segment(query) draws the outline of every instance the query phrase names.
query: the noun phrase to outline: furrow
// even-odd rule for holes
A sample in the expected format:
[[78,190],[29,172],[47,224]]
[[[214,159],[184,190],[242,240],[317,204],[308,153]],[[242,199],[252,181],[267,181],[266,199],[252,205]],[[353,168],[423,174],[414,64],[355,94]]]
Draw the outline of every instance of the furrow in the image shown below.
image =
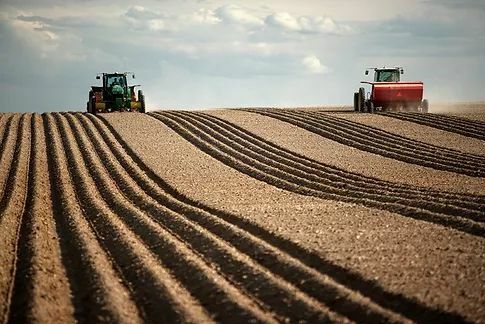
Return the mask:
[[[110,124],[107,120],[101,116],[96,117],[88,115],[90,119],[118,159],[130,175],[137,175],[138,168],[142,174],[141,188],[145,182],[154,183],[143,189],[148,193],[152,193],[158,201],[162,201],[170,208],[183,214],[192,221],[196,223],[222,238],[270,270],[289,281],[307,293],[324,302],[331,308],[350,317],[359,313],[354,309],[355,299],[359,300],[359,295],[371,301],[361,301],[368,308],[383,307],[414,320],[437,321],[458,321],[463,319],[458,315],[431,308],[398,294],[389,292],[383,289],[373,281],[365,279],[360,275],[339,266],[304,248],[249,221],[234,215],[205,205],[201,202],[192,200],[181,193],[167,183],[145,164]],[[315,281],[312,276],[324,276],[324,285]],[[155,195],[158,191],[162,191],[173,198],[168,200],[164,198],[165,194]],[[274,259],[272,249],[276,250],[276,254],[281,253],[281,257]],[[388,315],[390,320],[394,317],[381,310],[381,314]],[[352,302],[343,307],[349,298]],[[354,296],[345,298],[339,297],[343,295]],[[332,281],[339,287],[334,289]],[[300,266],[304,267],[302,276]],[[307,279],[301,280],[305,275]]]
[[74,309],[71,302],[69,285],[66,272],[61,263],[61,254],[55,227],[52,203],[50,199],[51,190],[49,180],[49,172],[47,164],[46,145],[41,117],[35,114],[32,118],[31,132],[32,142],[31,147],[29,173],[29,183],[26,206],[18,246],[18,255],[9,322],[48,322],[59,321],[65,323],[74,323]]
[[8,133],[7,129],[9,128],[9,123],[10,125],[12,116],[4,116],[0,121],[0,160],[4,150],[5,145],[5,141],[8,135]]
[[9,316],[12,292],[15,278],[19,234],[27,198],[30,148],[30,116],[27,114],[23,114],[20,120],[17,132],[19,141],[16,145],[11,168],[6,181],[5,192],[0,202],[0,233],[2,233],[0,240],[0,261],[2,265],[0,269],[0,314],[2,322],[6,322]]
[[393,113],[385,113],[383,115],[424,125],[447,131],[482,140],[485,140],[485,128],[482,123],[467,120],[464,118],[454,117],[456,118],[449,118],[452,116],[445,116],[433,114]]
[[[483,134],[485,131],[485,123],[477,120],[473,120],[461,117],[449,115],[433,114],[420,114],[410,113],[409,116],[417,119],[421,119],[430,122],[436,122],[441,125],[452,125],[457,128],[463,130],[471,130],[475,132],[478,131]],[[392,113],[389,114],[406,115],[400,112]]]
[[472,126],[475,126],[481,128],[485,131],[485,121],[475,119],[471,119],[464,117],[453,115],[436,114],[432,114],[432,116],[435,116],[439,118],[443,118],[445,120],[451,119],[452,120],[465,124]]
[[275,114],[292,118],[298,121],[320,129],[325,133],[334,134],[334,138],[347,140],[352,146],[359,145],[358,148],[362,149],[368,146],[372,146],[376,151],[387,150],[392,154],[393,158],[401,157],[414,160],[417,165],[421,161],[437,168],[455,168],[466,165],[468,169],[479,166],[480,161],[484,161],[483,157],[476,156],[440,147],[427,147],[431,145],[409,139],[375,128],[325,114],[314,115],[307,113],[297,113],[290,111],[281,112],[271,111]]
[[[19,120],[20,120],[18,114],[10,117],[6,124],[4,135],[1,145],[0,156],[0,202],[2,201],[6,191],[7,180],[10,174],[10,170],[13,164],[14,160],[14,156],[18,147],[17,143],[19,140],[18,134]],[[0,214],[0,219],[2,218],[2,214]]]
[[[485,122],[479,120],[475,120],[457,116],[450,115],[436,114],[425,114],[425,115],[409,113],[408,115],[412,117],[421,118],[425,120],[431,121],[435,120],[439,122],[440,124],[445,123],[453,124],[461,129],[466,129],[465,126],[478,129],[485,132]],[[389,113],[392,114],[400,115],[404,113],[397,112],[395,113]]]
[[[322,307],[283,281],[273,276],[270,272],[263,269],[247,257],[208,232],[158,203],[152,198],[138,188],[134,180],[129,179],[130,175],[120,166],[116,167],[116,163],[112,163],[110,167],[110,174],[114,176],[119,186],[128,189],[126,194],[132,197],[131,200],[160,224],[189,244],[192,249],[211,264],[233,283],[246,292],[254,296],[266,305],[273,311],[281,316],[280,320],[290,316],[295,320],[306,320],[310,321],[328,319],[321,311]],[[97,152],[108,160],[110,153],[104,152],[98,140]],[[167,215],[164,217],[156,217],[161,212]],[[339,322],[343,319],[334,316]],[[103,161],[104,164],[110,164],[109,161]],[[97,138],[91,134],[90,138]]]
[[477,166],[478,165],[482,165],[485,161],[485,157],[476,154],[468,153],[457,150],[439,146],[412,139],[389,132],[378,128],[352,121],[329,114],[321,113],[302,112],[302,114],[318,117],[316,120],[321,120],[322,117],[340,125],[353,129],[358,129],[361,134],[364,133],[371,134],[371,140],[378,140],[385,144],[392,143],[398,146],[404,146],[405,149],[422,152],[433,157],[437,156],[438,159],[445,159],[451,163],[455,163],[464,159],[463,163]]
[[[284,172],[285,176],[291,178],[294,182],[309,188],[332,194],[339,195],[353,196],[385,203],[397,203],[406,206],[421,208],[434,212],[469,218],[475,221],[483,221],[484,215],[478,209],[482,206],[477,205],[471,210],[460,208],[439,203],[433,203],[422,197],[412,200],[404,197],[392,196],[385,192],[384,193],[373,190],[366,192],[360,189],[345,183],[342,184],[343,188],[339,188],[333,181],[329,181],[324,177],[317,178],[313,173],[309,174],[302,171],[298,168],[292,168],[280,162],[281,158],[277,156],[270,158],[256,154],[247,149],[247,145],[239,144],[233,139],[228,140],[218,132],[214,131],[208,129],[205,124],[199,123],[194,126],[187,121],[191,115],[186,115],[184,119],[177,120],[183,123],[199,136],[205,139],[213,145],[223,152],[240,160],[244,160],[249,164],[259,163],[260,168],[266,168],[268,173],[281,177],[278,171]],[[173,116],[177,113],[165,113]]]
[[[406,194],[428,195],[430,199],[435,199],[439,201],[442,199],[451,200],[454,204],[460,205],[465,202],[464,206],[470,206],[475,209],[476,204],[481,205],[485,204],[485,197],[458,193],[449,193],[425,188],[413,187],[402,184],[391,182],[365,176],[319,162],[279,146],[246,130],[239,126],[217,117],[208,114],[192,112],[189,114],[194,114],[212,122],[249,142],[262,149],[278,155],[294,162],[301,167],[310,170],[314,173],[323,175],[331,180],[359,184],[364,184],[369,188],[375,188],[379,189],[384,188],[388,191]],[[466,204],[470,201],[470,205]]]
[[[304,163],[285,152],[266,145],[251,137],[245,136],[233,129],[230,124],[223,124],[221,120],[216,120],[192,113],[174,113],[180,116],[198,121],[198,128],[204,128],[213,137],[241,152],[245,152],[252,157],[264,163],[273,165],[297,176],[303,177],[310,181],[314,181],[325,184],[338,190],[351,190],[362,194],[379,195],[384,197],[377,197],[387,202],[391,197],[405,201],[409,204],[433,211],[455,214],[461,216],[467,212],[477,217],[478,222],[485,216],[479,212],[483,208],[484,198],[479,196],[465,198],[459,195],[455,196],[451,193],[432,192],[426,189],[404,190],[399,187],[394,188],[391,182],[384,186],[370,185],[365,180],[355,181],[346,177],[331,172],[327,172],[327,168],[315,168]],[[426,204],[422,204],[423,200],[426,200]]]
[[447,162],[436,157],[431,157],[417,151],[409,150],[405,153],[399,148],[387,145],[384,141],[381,145],[372,139],[372,137],[355,135],[349,130],[345,128],[337,129],[332,125],[326,125],[319,122],[312,121],[308,116],[295,116],[287,112],[283,113],[274,111],[248,110],[248,111],[268,116],[284,121],[340,143],[383,156],[409,163],[416,164],[436,169],[458,173],[476,177],[481,177],[485,173],[481,170],[483,166],[476,168],[461,164],[459,161],[453,162]]
[[462,125],[466,125],[471,127],[475,127],[479,129],[483,132],[485,132],[485,121],[476,120],[474,119],[470,119],[463,117],[452,115],[435,114],[431,114],[432,117],[435,117],[444,121],[452,120]]
[[[146,217],[132,207],[130,203],[121,197],[116,187],[104,181],[107,176],[99,168],[99,162],[86,158],[81,151],[78,140],[80,135],[69,127],[65,118],[56,113],[55,117],[62,136],[69,163],[72,167],[72,176],[75,181],[77,193],[81,199],[81,204],[87,212],[86,217],[101,242],[112,258],[118,271],[127,283],[146,320],[155,321],[171,322],[175,321],[192,322],[198,317],[203,321],[210,321],[209,316],[192,297],[189,292],[173,278],[173,274],[168,271],[165,262],[170,257],[177,258],[176,253],[167,256],[169,250],[174,248],[167,243],[169,235],[166,231],[157,233],[147,231],[148,226],[142,220]],[[148,243],[141,240],[142,236],[156,238]]]
[[459,230],[480,236],[485,235],[485,229],[484,225],[469,219],[460,217],[446,215],[425,210],[395,202],[385,202],[368,199],[361,194],[353,195],[350,193],[339,194],[334,188],[322,184],[314,183],[257,161],[223,144],[217,143],[207,135],[192,129],[186,129],[187,123],[165,113],[163,115],[159,114],[152,114],[155,118],[159,119],[197,147],[217,159],[241,172],[260,180],[281,188],[303,194],[315,196],[326,199],[343,201],[366,205],[370,207],[388,210],[394,212],[416,219],[428,221],[455,228]]
[[[215,265],[236,284],[268,305],[277,313],[281,313],[292,320],[304,320],[308,311],[302,310],[294,300],[294,295],[303,299],[307,299],[293,287],[271,274],[283,275],[281,277],[316,298],[332,305],[333,308],[345,315],[352,315],[355,320],[366,316],[369,321],[380,321],[387,319],[400,317],[383,310],[358,294],[342,287],[329,279],[306,267],[264,243],[242,231],[199,209],[181,203],[169,198],[155,185],[150,183],[142,173],[131,165],[124,165],[119,169],[128,171],[130,176],[139,175],[137,182],[146,193],[162,204],[170,204],[172,209],[178,210],[183,216],[174,216],[159,221],[174,231]],[[143,209],[148,213],[160,207],[146,199],[141,192],[133,192],[134,201],[139,201]],[[268,283],[268,279],[272,280],[276,285],[289,290],[291,294],[283,294],[275,288],[275,284]],[[125,188],[135,188],[135,186],[116,179]],[[343,317],[332,315],[331,320],[341,322]],[[106,148],[105,159],[114,154]],[[89,138],[96,139],[95,133],[89,132]],[[98,152],[103,152],[98,142]],[[316,307],[325,309],[316,303]],[[260,266],[268,266],[266,270]]]
[[80,198],[75,191],[74,181],[70,176],[70,165],[65,154],[60,134],[52,115],[46,113],[43,118],[46,136],[50,181],[52,185],[52,202],[58,235],[60,240],[62,259],[69,281],[75,313],[75,321],[88,322],[110,322],[137,323],[141,322],[140,314],[127,289],[121,282],[122,278],[117,274],[109,255],[104,251],[97,237],[84,216]]
[[369,126],[364,125],[326,114],[305,112],[297,112],[286,110],[285,113],[297,118],[302,118],[305,120],[310,120],[318,125],[329,129],[333,129],[343,135],[366,144],[380,147],[388,150],[392,149],[395,153],[418,157],[425,160],[441,165],[455,167],[461,167],[466,164],[468,169],[477,169],[481,171],[485,161],[484,157],[441,147],[417,141]]
[[[187,286],[194,286],[204,284],[200,277],[201,272],[207,277],[203,280],[218,282],[220,291],[210,294],[210,286],[208,291],[193,291],[209,308],[214,310],[227,308],[229,305],[222,305],[226,297],[242,305],[238,306],[242,308],[244,304],[262,320],[266,322],[275,321],[270,317],[252,300],[245,295],[244,290],[240,291],[233,286],[234,282],[220,270],[228,271],[225,265],[219,266],[209,259],[216,256],[218,251],[212,249],[212,247],[218,248],[211,240],[205,241],[191,223],[182,221],[181,216],[162,204],[159,204],[140,189],[134,179],[131,178],[133,170],[125,169],[127,165],[120,165],[116,160],[112,161],[111,154],[106,138],[102,139],[92,123],[82,116],[78,116],[97,153],[109,171],[110,175],[119,187],[124,188],[124,195],[135,205],[153,219],[147,220],[151,227],[161,227],[186,245],[176,247],[188,256],[192,254],[199,257],[203,262],[193,259],[198,268],[194,268],[192,274],[186,266],[175,258],[173,268],[177,276],[184,274],[189,277],[194,277],[195,282],[185,282]],[[159,239],[155,231],[161,231],[154,228],[155,234],[147,238],[156,246]],[[233,311],[226,315],[230,318],[236,316],[237,312]],[[234,262],[230,253],[222,257]],[[197,251],[204,251],[210,254],[208,258]],[[181,278],[183,282],[188,278]],[[173,260],[172,256],[168,261]]]

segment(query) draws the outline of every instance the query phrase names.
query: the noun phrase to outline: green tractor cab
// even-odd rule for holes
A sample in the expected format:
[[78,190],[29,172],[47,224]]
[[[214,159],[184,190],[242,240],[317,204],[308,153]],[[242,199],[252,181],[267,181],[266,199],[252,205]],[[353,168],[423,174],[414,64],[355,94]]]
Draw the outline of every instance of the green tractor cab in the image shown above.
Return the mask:
[[127,75],[131,74],[133,79],[136,78],[134,74],[129,72],[117,73],[103,73],[96,76],[96,80],[102,78],[103,86],[93,86],[89,93],[89,99],[87,103],[87,112],[94,114],[98,113],[135,111],[145,113],[145,99],[142,90],[137,90],[137,97],[135,94],[135,87],[140,85],[134,85],[128,86],[127,81]]

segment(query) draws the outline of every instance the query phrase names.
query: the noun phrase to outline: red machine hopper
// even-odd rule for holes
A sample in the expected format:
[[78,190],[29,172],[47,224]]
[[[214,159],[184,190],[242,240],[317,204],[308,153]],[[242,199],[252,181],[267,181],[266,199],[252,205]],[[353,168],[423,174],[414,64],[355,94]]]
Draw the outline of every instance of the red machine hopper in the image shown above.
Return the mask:
[[400,81],[400,76],[403,72],[402,68],[385,68],[379,69],[375,68],[375,73],[374,82],[361,81],[361,83],[371,85],[371,90],[367,99],[365,96],[365,89],[360,87],[359,92],[354,94],[354,109],[357,111],[363,111],[374,112],[375,110],[388,111],[418,111],[427,112],[428,108],[428,104],[427,100],[423,100],[423,93],[424,87],[423,82],[419,81],[411,82],[404,82]]

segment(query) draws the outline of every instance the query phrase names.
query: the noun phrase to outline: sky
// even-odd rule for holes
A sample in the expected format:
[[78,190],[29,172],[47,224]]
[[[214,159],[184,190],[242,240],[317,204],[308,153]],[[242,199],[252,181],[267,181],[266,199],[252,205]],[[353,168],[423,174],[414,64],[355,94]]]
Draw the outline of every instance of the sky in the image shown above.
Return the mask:
[[99,72],[128,71],[136,73],[135,84],[140,84],[146,98],[148,110],[165,109],[200,109],[222,107],[256,107],[263,106],[282,107],[340,105],[350,105],[360,81],[370,79],[363,74],[367,67],[404,66],[404,80],[425,82],[425,98],[433,102],[485,100],[485,0],[346,0],[244,0],[142,0],[138,1],[76,0],[0,0],[0,111],[38,112],[57,111],[84,111],[90,86],[100,83],[94,78]]

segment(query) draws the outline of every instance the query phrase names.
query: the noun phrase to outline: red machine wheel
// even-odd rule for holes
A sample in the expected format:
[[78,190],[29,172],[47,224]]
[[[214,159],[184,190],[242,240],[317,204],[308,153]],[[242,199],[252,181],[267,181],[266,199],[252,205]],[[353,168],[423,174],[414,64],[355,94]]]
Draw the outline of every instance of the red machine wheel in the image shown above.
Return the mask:
[[421,112],[427,113],[429,108],[429,103],[427,99],[424,99],[421,104]]
[[367,112],[369,113],[373,113],[375,112],[375,108],[373,102],[370,100],[368,100],[367,103]]
[[365,89],[363,88],[359,88],[358,97],[358,104],[359,112],[365,112]]

